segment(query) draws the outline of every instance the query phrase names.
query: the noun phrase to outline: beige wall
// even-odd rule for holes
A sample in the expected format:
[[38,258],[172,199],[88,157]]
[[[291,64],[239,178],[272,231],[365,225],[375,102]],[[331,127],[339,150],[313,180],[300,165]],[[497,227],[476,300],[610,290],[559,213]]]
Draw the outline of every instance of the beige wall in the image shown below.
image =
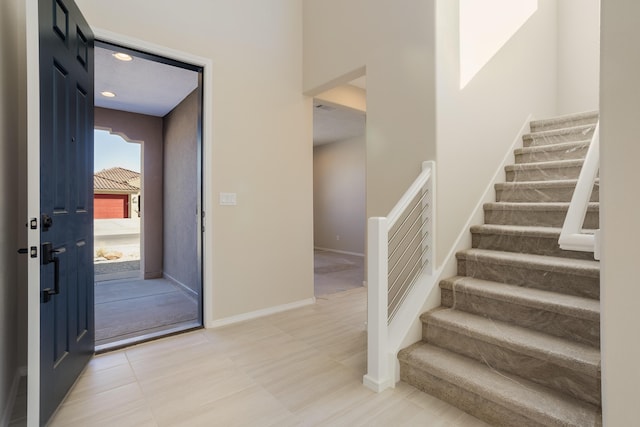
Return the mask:
[[640,133],[640,113],[638,77],[640,73],[640,53],[635,47],[640,39],[640,28],[637,23],[640,12],[640,3],[636,1],[602,0],[600,121],[601,149],[600,188],[602,243],[601,274],[601,305],[603,417],[605,426],[625,426],[637,423],[639,412],[638,384],[640,384],[640,338],[638,334],[640,315],[637,305],[640,300],[640,282],[638,269],[640,229],[637,225],[640,209],[640,195],[638,191],[640,148],[638,137]]
[[164,247],[163,265],[164,275],[199,294],[201,286],[197,244],[199,230],[198,213],[197,215],[199,179],[198,172],[198,135],[199,91],[196,90],[189,95],[163,119],[164,127],[164,195],[163,200],[164,238],[167,243]]
[[365,180],[366,142],[364,134],[360,137],[354,138],[321,145],[314,147],[314,160],[313,164],[314,180],[314,247],[364,254],[365,250],[365,232],[366,226],[365,203]]
[[354,77],[354,73],[367,69],[367,216],[385,215],[420,171],[422,160],[436,160],[438,171],[438,215],[448,220],[437,222],[437,252],[440,262],[448,252],[518,131],[530,113],[542,116],[555,114],[556,103],[556,1],[540,0],[538,11],[463,91],[459,90],[458,10],[456,1],[404,1],[391,3],[380,0],[368,1],[304,0],[304,89],[312,94]]
[[556,95],[556,2],[552,0],[539,0],[537,11],[476,75],[464,88],[460,89],[460,71],[458,1],[438,0],[437,5],[437,159],[437,259],[441,262],[449,251],[522,126],[531,112],[539,118],[555,115]]
[[18,159],[19,129],[17,125],[19,118],[18,86],[19,78],[19,23],[18,1],[11,0],[0,3],[0,192],[3,196],[3,207],[0,211],[0,349],[0,423],[5,416],[7,421],[11,410],[8,406],[11,388],[18,369],[18,326],[17,305],[18,273],[16,265],[20,257],[27,257],[23,255],[17,255],[18,241],[18,218],[16,208],[18,204],[18,194],[16,186],[18,180],[17,157]]
[[435,77],[434,56],[435,42],[434,19],[434,2],[430,0],[403,0],[391,2],[382,0],[304,0],[304,90],[313,95],[347,82],[363,73],[366,67],[367,87],[367,189],[366,194],[367,216],[386,215],[409,185],[420,172],[422,160],[435,159]]
[[557,0],[558,18],[558,114],[567,114],[576,112],[597,110],[599,98],[600,25],[600,0]]
[[162,277],[163,265],[163,125],[162,118],[96,107],[94,115],[94,124],[96,128],[107,130],[122,136],[126,141],[141,143],[142,167],[142,192],[141,239],[143,239],[141,246],[143,263],[143,275],[145,279],[157,278]]
[[[210,59],[214,67],[204,72],[212,75],[212,111],[206,112],[212,120],[211,146],[204,146],[208,156],[204,161],[209,179],[205,184],[205,197],[211,201],[213,212],[207,212],[207,229],[212,237],[212,250],[206,253],[205,263],[210,273],[206,279],[212,281],[213,294],[209,298],[214,320],[313,297],[312,184],[312,144],[311,99],[302,95],[302,5],[297,0],[257,0],[214,2],[187,0],[179,2],[154,2],[151,8],[147,2],[78,0],[78,5],[92,26]],[[217,204],[219,192],[237,192],[238,206],[221,206]]]

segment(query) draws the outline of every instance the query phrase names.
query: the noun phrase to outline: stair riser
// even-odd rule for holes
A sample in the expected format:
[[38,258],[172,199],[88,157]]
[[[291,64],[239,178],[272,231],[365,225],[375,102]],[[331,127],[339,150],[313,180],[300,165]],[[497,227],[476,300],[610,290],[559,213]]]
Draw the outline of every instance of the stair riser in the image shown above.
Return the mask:
[[597,117],[587,117],[585,118],[577,119],[573,119],[564,121],[547,123],[541,122],[532,122],[530,126],[532,133],[537,132],[553,130],[586,125],[595,125],[598,119]]
[[[496,189],[496,198],[498,202],[570,202],[574,191],[576,187],[563,187],[559,188],[520,188]],[[595,202],[599,202],[599,186],[594,186],[590,201]]]
[[[563,227],[567,212],[566,210],[543,211],[525,210],[501,210],[485,209],[484,215],[485,223],[488,224],[513,225],[532,226]],[[599,229],[599,215],[598,211],[588,211],[585,217],[583,228],[590,229]]]
[[596,405],[600,405],[600,379],[580,371],[580,367],[576,366],[574,370],[560,365],[547,359],[539,358],[510,349],[498,343],[490,343],[478,338],[459,333],[439,326],[427,323],[423,328],[423,339],[427,342],[437,346],[466,356],[482,362],[494,369],[519,375],[539,384],[549,387]]
[[560,150],[520,153],[515,155],[516,164],[527,163],[532,163],[561,160],[565,160],[584,159],[588,148],[588,144],[578,147],[564,150]]
[[494,426],[515,426],[530,427],[563,426],[564,424],[556,420],[549,419],[533,420],[494,402],[484,398],[478,394],[471,392],[431,374],[425,370],[419,369],[401,361],[400,364],[401,380],[413,386],[422,391],[449,403],[470,414]]
[[487,296],[468,293],[463,290],[455,292],[448,288],[441,288],[442,305],[448,307],[497,320],[504,321],[552,335],[578,342],[598,348],[600,344],[600,326],[598,322],[583,319],[545,309],[527,306],[504,301]]
[[540,270],[532,267],[504,265],[491,262],[474,260],[458,259],[458,275],[522,286],[595,299],[599,299],[600,286],[598,277],[581,276],[570,272],[550,271]]
[[551,145],[559,143],[572,142],[577,142],[592,139],[594,128],[590,128],[590,130],[585,132],[583,131],[553,135],[548,135],[530,134],[523,137],[523,147],[529,147]]
[[569,179],[576,179],[579,177],[581,166],[574,167],[552,168],[525,169],[523,170],[506,170],[506,182],[541,181],[562,180]]
[[593,260],[593,252],[588,252],[569,251],[560,249],[557,237],[529,236],[519,236],[499,234],[475,233],[472,232],[472,246],[473,248],[532,254],[577,259]]

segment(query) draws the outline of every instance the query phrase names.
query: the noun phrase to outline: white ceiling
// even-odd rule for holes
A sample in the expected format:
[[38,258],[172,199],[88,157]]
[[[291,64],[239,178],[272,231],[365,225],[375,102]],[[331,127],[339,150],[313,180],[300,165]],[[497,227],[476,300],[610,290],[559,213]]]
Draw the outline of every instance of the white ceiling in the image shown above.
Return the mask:
[[[118,60],[111,55],[117,51],[95,47],[95,106],[162,117],[167,114],[198,86],[198,72],[149,60],[138,57],[134,57],[132,61],[126,62]],[[101,95],[101,91],[109,91],[116,94],[116,98],[107,98]]]
[[366,113],[342,106],[318,100],[314,100],[313,125],[313,145],[320,145],[359,136],[365,134]]
[[[100,107],[149,115],[163,117],[171,111],[189,94],[198,86],[198,74],[193,71],[137,57],[126,63],[113,57],[114,50],[95,47],[95,105]],[[314,100],[313,127],[313,145],[324,144],[358,136],[364,134],[366,114],[343,106]],[[366,85],[365,76],[349,83],[364,89]],[[100,94],[104,91],[116,93],[116,98],[107,98]]]

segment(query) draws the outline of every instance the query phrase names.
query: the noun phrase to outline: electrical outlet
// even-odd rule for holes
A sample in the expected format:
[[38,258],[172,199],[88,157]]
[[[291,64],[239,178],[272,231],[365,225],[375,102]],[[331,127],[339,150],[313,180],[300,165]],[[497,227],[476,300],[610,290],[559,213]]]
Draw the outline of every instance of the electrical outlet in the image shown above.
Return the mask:
[[336,240],[339,241],[340,240],[340,236],[338,235],[336,235]]

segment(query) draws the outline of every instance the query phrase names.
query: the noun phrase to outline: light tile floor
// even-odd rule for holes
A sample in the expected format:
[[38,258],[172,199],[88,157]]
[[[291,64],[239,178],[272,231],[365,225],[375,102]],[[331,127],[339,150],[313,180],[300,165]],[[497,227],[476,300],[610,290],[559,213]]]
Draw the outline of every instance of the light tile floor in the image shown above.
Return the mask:
[[329,295],[310,306],[218,329],[202,330],[171,337],[94,357],[51,422],[51,426],[374,426],[487,426],[482,422],[444,402],[427,395],[404,383],[376,395],[361,384],[366,367],[365,316],[366,296],[364,287],[352,290]]

